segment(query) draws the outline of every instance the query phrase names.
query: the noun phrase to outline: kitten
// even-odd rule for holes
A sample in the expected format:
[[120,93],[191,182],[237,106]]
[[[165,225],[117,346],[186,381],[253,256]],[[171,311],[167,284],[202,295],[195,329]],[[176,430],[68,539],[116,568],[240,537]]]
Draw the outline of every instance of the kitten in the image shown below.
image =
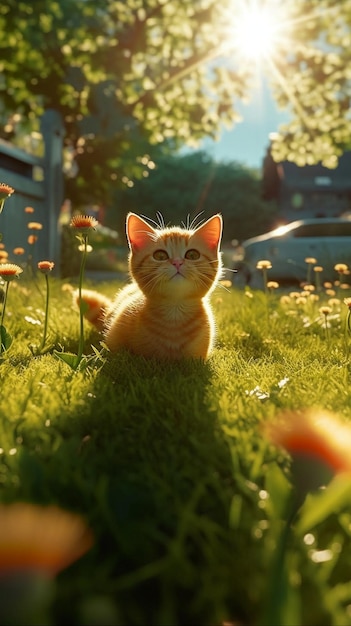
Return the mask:
[[[130,251],[129,268],[132,282],[120,290],[113,301],[93,291],[83,289],[82,298],[86,308],[85,317],[103,333],[105,343],[112,352],[125,348],[136,354],[163,359],[179,359],[184,357],[207,358],[213,346],[215,333],[215,323],[208,297],[217,284],[222,269],[221,256],[219,249],[222,232],[222,218],[218,213],[196,228],[166,227],[156,229],[134,213],[129,213],[126,222],[126,232]],[[76,291],[75,298],[79,306],[79,299]]]

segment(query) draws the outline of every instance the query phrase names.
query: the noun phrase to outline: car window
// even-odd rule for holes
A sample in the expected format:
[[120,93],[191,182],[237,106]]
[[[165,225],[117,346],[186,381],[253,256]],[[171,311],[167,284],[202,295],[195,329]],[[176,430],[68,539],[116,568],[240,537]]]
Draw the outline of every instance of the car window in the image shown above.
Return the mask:
[[320,224],[305,224],[298,227],[291,233],[294,237],[298,238],[303,237],[351,237],[351,220],[350,223],[325,223],[321,222]]

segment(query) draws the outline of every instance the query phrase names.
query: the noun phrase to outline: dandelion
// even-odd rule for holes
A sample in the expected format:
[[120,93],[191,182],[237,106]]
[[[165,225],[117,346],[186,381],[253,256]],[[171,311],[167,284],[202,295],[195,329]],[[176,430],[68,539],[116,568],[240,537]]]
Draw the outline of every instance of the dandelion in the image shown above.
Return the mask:
[[291,455],[293,462],[297,465],[296,470],[300,471],[301,487],[305,493],[310,490],[325,485],[335,474],[344,473],[351,474],[351,428],[347,425],[340,422],[335,416],[323,411],[304,411],[302,412],[286,412],[274,423],[269,424],[265,429],[265,434],[273,444],[284,449]]
[[321,288],[321,281],[320,276],[323,271],[323,267],[321,266],[317,266],[316,264],[313,269],[315,273],[316,290],[317,288],[318,292]]
[[338,274],[340,282],[341,282],[343,274],[347,273],[348,271],[348,267],[346,264],[342,263],[339,263],[334,266],[334,269]]
[[92,229],[94,230],[98,224],[98,221],[94,217],[86,215],[79,215],[72,217],[70,226],[75,229],[81,233],[81,235],[85,235],[89,233]]
[[92,547],[93,540],[92,535],[82,519],[77,515],[66,512],[54,506],[44,507],[19,502],[12,504],[0,504],[0,574],[16,571],[37,570],[50,577],[54,576],[63,569],[79,558]]
[[38,231],[43,229],[43,225],[39,222],[29,222],[27,226],[29,230],[38,230]]
[[328,301],[328,305],[333,309],[340,309],[340,304],[341,304],[339,299],[334,297],[330,297]]
[[279,288],[279,283],[275,281],[268,281],[267,284],[267,289],[272,293],[277,289]]
[[38,623],[38,614],[42,615],[40,623],[49,623],[45,611],[49,609],[49,603],[52,596],[54,582],[57,574],[82,557],[93,545],[93,535],[83,519],[78,515],[63,510],[56,506],[42,506],[21,502],[0,505],[0,590],[1,594],[0,621],[5,624],[21,624]]
[[257,262],[256,268],[261,270],[266,269],[268,269],[267,270],[272,268],[272,265],[270,261],[266,260],[261,260]]
[[43,274],[48,275],[53,269],[55,264],[53,263],[55,262],[47,261],[42,261],[38,262],[38,268]]
[[264,289],[266,293],[267,291],[267,270],[271,269],[272,265],[270,261],[268,260],[259,260],[256,265],[256,269],[262,271],[264,284]]
[[19,276],[23,272],[22,268],[15,264],[3,263],[0,266],[0,276],[6,283],[4,295],[0,326],[0,355],[9,348],[12,343],[12,338],[10,334],[6,330],[4,326],[4,320],[7,301],[9,285],[11,281]]
[[312,275],[312,269],[313,265],[316,265],[317,261],[314,257],[307,257],[305,258],[305,262],[307,265],[307,279],[306,277],[307,283],[311,283]]
[[315,291],[315,286],[312,284],[306,283],[303,287],[303,291],[312,293],[311,292]]
[[8,198],[14,193],[14,189],[8,185],[4,183],[0,183],[0,215],[4,207],[4,204],[7,198]]
[[86,215],[76,215],[71,220],[70,226],[78,232],[78,236],[77,237],[83,247],[81,264],[80,268],[78,290],[78,296],[80,319],[80,330],[79,337],[78,352],[74,359],[72,359],[72,355],[56,352],[55,354],[70,365],[73,369],[77,369],[82,360],[84,345],[84,315],[85,305],[82,299],[82,289],[83,279],[88,250],[88,236],[90,231],[95,229],[99,222],[94,217]]
[[13,254],[17,256],[21,256],[21,255],[25,254],[25,249],[22,247],[15,247],[13,250]]
[[22,268],[15,264],[7,263],[9,264],[2,264],[0,268],[0,277],[7,282],[9,282],[18,277],[21,272],[22,274]]
[[[344,505],[350,498],[351,450],[351,428],[342,422],[334,415],[322,410],[307,410],[299,412],[286,411],[276,420],[263,427],[263,434],[275,446],[288,453],[291,459],[291,473],[293,489],[285,500],[285,511],[287,518],[276,544],[271,574],[267,591],[267,605],[264,624],[278,624],[285,623],[282,615],[286,607],[286,599],[289,595],[291,586],[287,572],[293,530],[304,537],[313,525],[322,521],[335,511],[335,507]],[[307,494],[327,485],[329,487],[320,492],[310,503],[305,499]],[[299,510],[299,519],[292,525]],[[333,486],[329,484],[334,477]],[[306,506],[300,507],[305,502]]]
[[[46,285],[46,296],[45,311],[44,324],[43,337],[39,348],[33,345],[29,346],[33,354],[43,354],[45,346],[47,335],[48,318],[49,306],[49,295],[50,297],[49,288],[49,275],[54,267],[54,262],[43,260],[43,261],[38,262],[37,266],[40,272],[45,275]],[[45,350],[46,352],[50,347]]]
[[280,299],[280,304],[285,307],[286,306],[290,306],[292,301],[292,300],[289,295],[282,295]]
[[332,314],[332,310],[331,306],[324,305],[319,308],[319,310],[320,314],[324,316],[324,323],[326,338],[329,339],[329,328],[328,315]]

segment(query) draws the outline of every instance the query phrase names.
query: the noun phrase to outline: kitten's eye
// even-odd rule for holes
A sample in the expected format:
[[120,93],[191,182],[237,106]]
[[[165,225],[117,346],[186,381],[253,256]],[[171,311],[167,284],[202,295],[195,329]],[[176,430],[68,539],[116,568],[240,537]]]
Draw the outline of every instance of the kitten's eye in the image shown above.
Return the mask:
[[189,249],[185,254],[185,258],[189,260],[196,260],[200,258],[200,253],[198,250],[194,249]]
[[163,261],[168,259],[169,257],[168,253],[164,250],[161,249],[157,250],[153,253],[153,258],[158,261]]

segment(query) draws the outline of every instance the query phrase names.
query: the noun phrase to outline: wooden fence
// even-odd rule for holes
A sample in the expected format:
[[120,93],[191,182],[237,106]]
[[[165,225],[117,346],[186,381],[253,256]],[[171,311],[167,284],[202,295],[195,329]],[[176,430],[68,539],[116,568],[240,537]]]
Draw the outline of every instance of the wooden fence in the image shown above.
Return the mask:
[[[13,249],[17,247],[24,247],[27,255],[31,255],[34,263],[40,260],[50,260],[55,262],[56,272],[59,272],[61,239],[59,223],[59,217],[63,199],[63,173],[62,152],[64,131],[61,119],[58,113],[53,110],[47,110],[41,120],[41,130],[44,146],[44,154],[42,158],[34,156],[4,141],[0,141],[0,181],[14,187],[15,193],[5,202],[5,206],[0,218],[0,233],[2,233],[2,240],[9,255],[8,261],[18,263],[20,259],[13,256]],[[34,232],[28,229],[28,222],[39,222],[43,226],[42,230]],[[38,238],[34,246],[29,245],[28,236],[32,234],[36,234]],[[25,208],[29,206],[34,209],[34,213],[26,213]]]

